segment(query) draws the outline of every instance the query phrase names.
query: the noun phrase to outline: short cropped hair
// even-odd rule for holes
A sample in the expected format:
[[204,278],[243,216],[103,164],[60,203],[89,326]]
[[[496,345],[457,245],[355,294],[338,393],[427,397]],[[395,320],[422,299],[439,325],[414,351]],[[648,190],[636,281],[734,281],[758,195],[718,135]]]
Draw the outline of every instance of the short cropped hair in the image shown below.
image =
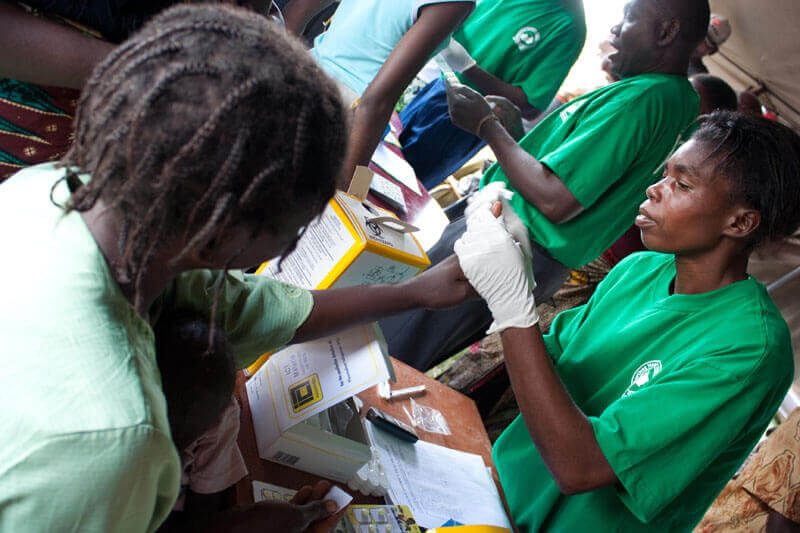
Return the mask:
[[709,74],[696,74],[691,77],[692,82],[695,82],[702,86],[705,91],[705,95],[708,100],[708,107],[712,110],[728,110],[735,111],[738,106],[738,99],[736,94],[730,85],[720,78]]
[[680,38],[694,47],[704,40],[706,36],[710,19],[710,9],[708,0],[654,0],[659,3],[664,12],[671,17],[680,20]]
[[755,246],[765,241],[781,239],[794,233],[800,225],[800,136],[787,126],[762,118],[729,111],[717,111],[710,114],[695,133],[692,139],[710,148],[710,157],[716,166],[716,174],[730,180],[732,201],[741,203],[760,212],[762,222],[752,235],[751,245]]

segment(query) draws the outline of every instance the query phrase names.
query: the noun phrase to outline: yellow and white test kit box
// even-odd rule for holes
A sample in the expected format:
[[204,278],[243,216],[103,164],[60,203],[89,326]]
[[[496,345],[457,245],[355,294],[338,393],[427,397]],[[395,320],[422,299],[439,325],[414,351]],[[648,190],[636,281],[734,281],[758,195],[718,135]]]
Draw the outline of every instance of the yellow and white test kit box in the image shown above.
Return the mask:
[[[367,436],[359,416],[354,408],[340,405],[354,395],[387,379],[394,379],[392,367],[379,331],[372,325],[362,325],[323,339],[290,346],[276,353],[247,381],[246,386],[260,457],[345,483],[372,457]],[[314,424],[312,417],[337,409],[340,429],[336,431]],[[348,416],[340,416],[343,410]]]
[[[310,224],[293,252],[282,261],[275,259],[262,264],[256,273],[309,290],[316,290],[404,281],[422,272],[431,264],[413,233],[417,228],[399,220],[394,214],[364,201],[372,179],[372,171],[365,167],[357,167],[348,193],[340,191],[331,199],[322,214]],[[267,353],[259,357],[244,373],[249,376],[254,375],[272,353]]]
[[401,221],[390,212],[366,202],[362,202],[358,197],[339,191],[330,202],[320,217],[310,224],[295,250],[281,262],[277,258],[261,265],[256,273],[311,290],[395,282],[406,280],[425,270],[431,264],[423,249],[410,230],[409,225]]

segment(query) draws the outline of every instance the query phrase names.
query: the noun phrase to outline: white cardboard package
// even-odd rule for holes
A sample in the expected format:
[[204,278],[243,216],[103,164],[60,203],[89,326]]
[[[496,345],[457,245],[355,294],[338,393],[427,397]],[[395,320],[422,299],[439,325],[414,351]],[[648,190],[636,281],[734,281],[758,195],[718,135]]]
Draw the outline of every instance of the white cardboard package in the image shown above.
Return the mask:
[[370,459],[369,441],[357,413],[347,425],[344,435],[335,434],[305,422],[310,418],[368,388],[393,377],[393,372],[380,331],[374,325],[364,325],[344,331],[334,336],[288,347],[276,353],[248,380],[246,385],[260,457],[328,478],[344,482],[353,477],[358,469]]

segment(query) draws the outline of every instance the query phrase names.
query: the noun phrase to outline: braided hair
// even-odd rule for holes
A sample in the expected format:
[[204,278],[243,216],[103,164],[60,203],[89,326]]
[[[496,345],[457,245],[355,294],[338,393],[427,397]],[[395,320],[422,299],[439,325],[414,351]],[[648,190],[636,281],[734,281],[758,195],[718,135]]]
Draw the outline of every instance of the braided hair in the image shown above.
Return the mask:
[[135,307],[141,303],[141,284],[148,267],[166,239],[179,238],[187,245],[172,259],[175,263],[194,250],[214,242],[229,228],[247,227],[253,236],[287,230],[286,208],[310,220],[321,212],[334,192],[347,139],[346,114],[334,84],[323,74],[300,44],[264,17],[240,8],[221,5],[178,5],[159,15],[116,49],[96,67],[82,94],[76,115],[75,143],[62,162],[68,167],[67,180],[80,171],[91,175],[90,181],[73,193],[65,209],[82,212],[91,209],[98,200],[121,217],[118,245],[121,259],[115,267],[118,281],[133,284]]

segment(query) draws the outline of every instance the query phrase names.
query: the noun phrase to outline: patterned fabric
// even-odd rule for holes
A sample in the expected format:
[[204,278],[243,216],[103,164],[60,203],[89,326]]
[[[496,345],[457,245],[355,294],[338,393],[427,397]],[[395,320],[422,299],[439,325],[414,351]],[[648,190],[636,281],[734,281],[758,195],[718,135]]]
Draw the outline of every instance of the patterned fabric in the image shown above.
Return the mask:
[[39,86],[10,79],[0,78],[0,182],[25,166],[58,159],[65,154],[73,140],[73,132],[72,121],[80,91],[71,89]]
[[[80,92],[75,89],[35,85],[30,83],[0,77],[0,183],[23,167],[60,159],[68,150],[74,139],[72,124]],[[103,39],[99,33],[75,21],[64,18],[57,10],[57,5],[49,5],[47,11],[40,11],[37,5],[23,6],[29,13],[72,28],[90,37]]]
[[762,532],[766,530],[766,522],[771,509],[800,524],[800,408],[798,408],[774,431],[747,463],[739,476],[731,480],[722,491],[697,527],[694,533],[741,532]]
[[[66,153],[74,140],[72,123],[80,91],[72,89],[42,86],[0,77],[0,183],[23,167],[59,159]],[[19,5],[33,14],[72,28],[87,36],[119,43],[158,12],[178,2],[178,0],[151,0],[140,2],[82,2],[27,0],[25,4]],[[221,3],[229,3],[253,7],[249,0],[216,0]],[[191,3],[201,0],[184,0]]]

